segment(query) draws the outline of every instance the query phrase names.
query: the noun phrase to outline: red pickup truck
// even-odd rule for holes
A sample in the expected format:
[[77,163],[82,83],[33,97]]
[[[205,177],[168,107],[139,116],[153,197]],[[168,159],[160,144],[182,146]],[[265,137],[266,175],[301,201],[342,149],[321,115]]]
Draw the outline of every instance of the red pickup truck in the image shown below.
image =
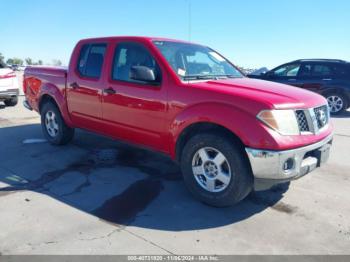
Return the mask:
[[81,128],[163,152],[180,164],[185,183],[194,196],[205,203],[215,206],[226,206],[234,204],[246,197],[253,190],[265,190],[275,184],[299,178],[323,164],[328,158],[332,140],[333,128],[329,121],[330,117],[327,102],[322,96],[292,86],[246,78],[231,62],[209,47],[176,40],[140,37],[108,37],[81,40],[74,49],[68,69],[56,67],[27,67],[24,76],[25,107],[40,112],[43,132],[49,143],[62,146],[72,140],[75,128]]

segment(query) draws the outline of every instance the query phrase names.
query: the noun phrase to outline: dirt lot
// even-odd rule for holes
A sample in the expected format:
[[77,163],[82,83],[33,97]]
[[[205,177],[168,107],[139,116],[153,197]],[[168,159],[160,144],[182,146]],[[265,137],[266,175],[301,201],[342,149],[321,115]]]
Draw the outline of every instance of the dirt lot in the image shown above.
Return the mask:
[[235,207],[220,209],[208,207],[194,200],[185,188],[177,167],[164,156],[132,147],[83,131],[78,131],[72,144],[62,147],[54,147],[43,141],[38,115],[25,109],[21,104],[14,108],[1,108],[0,113],[0,254],[195,254],[350,254],[350,153],[350,112],[341,117],[332,119],[336,129],[330,161],[322,168],[295,182],[277,187],[273,190],[252,194],[244,201]]

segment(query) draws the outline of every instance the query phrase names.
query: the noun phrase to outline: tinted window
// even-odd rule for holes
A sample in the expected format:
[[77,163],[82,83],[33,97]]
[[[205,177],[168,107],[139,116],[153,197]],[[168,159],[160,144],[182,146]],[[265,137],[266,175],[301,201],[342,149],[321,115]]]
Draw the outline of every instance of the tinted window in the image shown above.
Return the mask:
[[297,76],[300,68],[300,64],[289,64],[278,68],[273,71],[272,70],[272,75],[284,77],[293,77]]
[[312,72],[312,65],[308,64],[304,64],[306,65],[303,65],[300,75],[302,77],[306,77],[311,76]]
[[106,44],[87,44],[89,45],[84,45],[81,49],[81,50],[78,62],[78,69],[79,73],[83,76],[94,78],[98,78],[100,77],[104,59],[104,55],[106,50]]
[[156,78],[156,83],[160,83],[160,70],[155,60],[146,48],[140,44],[134,43],[121,43],[116,47],[113,64],[112,79],[117,80],[140,83],[144,83],[144,82],[136,80],[130,78],[130,71],[133,66],[144,66],[152,69],[155,74]]
[[321,65],[317,64],[315,65],[314,66],[312,72],[312,76],[330,76],[332,73],[331,67],[327,65]]
[[301,71],[300,76],[303,77],[315,77],[320,78],[328,76],[331,76],[333,71],[333,67],[330,63],[329,65],[325,64],[315,64],[309,63],[311,64],[304,64]]

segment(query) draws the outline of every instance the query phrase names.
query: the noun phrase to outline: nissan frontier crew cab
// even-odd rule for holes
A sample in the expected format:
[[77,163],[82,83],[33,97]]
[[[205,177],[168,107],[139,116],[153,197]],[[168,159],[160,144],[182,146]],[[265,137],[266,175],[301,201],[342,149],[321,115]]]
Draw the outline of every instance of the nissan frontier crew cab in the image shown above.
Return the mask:
[[75,128],[81,128],[165,153],[180,164],[185,184],[191,193],[201,201],[213,206],[230,206],[243,199],[253,190],[265,190],[275,184],[293,180],[307,174],[324,163],[328,158],[332,140],[333,128],[329,121],[329,111],[326,99],[317,94],[291,86],[260,80],[246,78],[231,62],[209,47],[175,40],[141,37],[108,37],[81,40],[74,49],[68,68],[56,67],[27,67],[24,74],[24,92],[26,96],[25,106],[36,111],[41,115],[42,129],[47,140],[54,145],[64,145],[72,140]]

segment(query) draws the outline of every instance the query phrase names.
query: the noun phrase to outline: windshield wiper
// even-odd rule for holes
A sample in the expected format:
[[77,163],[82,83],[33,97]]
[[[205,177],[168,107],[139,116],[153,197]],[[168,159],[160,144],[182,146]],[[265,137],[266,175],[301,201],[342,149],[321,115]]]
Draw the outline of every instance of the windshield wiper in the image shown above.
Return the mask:
[[189,75],[183,76],[183,79],[186,80],[199,80],[216,79],[214,80],[229,78],[238,78],[238,76],[228,74],[225,74],[221,75]]
[[233,75],[229,74],[225,74],[221,75],[215,75],[215,77],[220,78],[240,78],[240,76]]
[[184,78],[182,79],[187,80],[201,80],[210,79],[214,79],[217,77],[210,75],[187,75],[182,77]]

